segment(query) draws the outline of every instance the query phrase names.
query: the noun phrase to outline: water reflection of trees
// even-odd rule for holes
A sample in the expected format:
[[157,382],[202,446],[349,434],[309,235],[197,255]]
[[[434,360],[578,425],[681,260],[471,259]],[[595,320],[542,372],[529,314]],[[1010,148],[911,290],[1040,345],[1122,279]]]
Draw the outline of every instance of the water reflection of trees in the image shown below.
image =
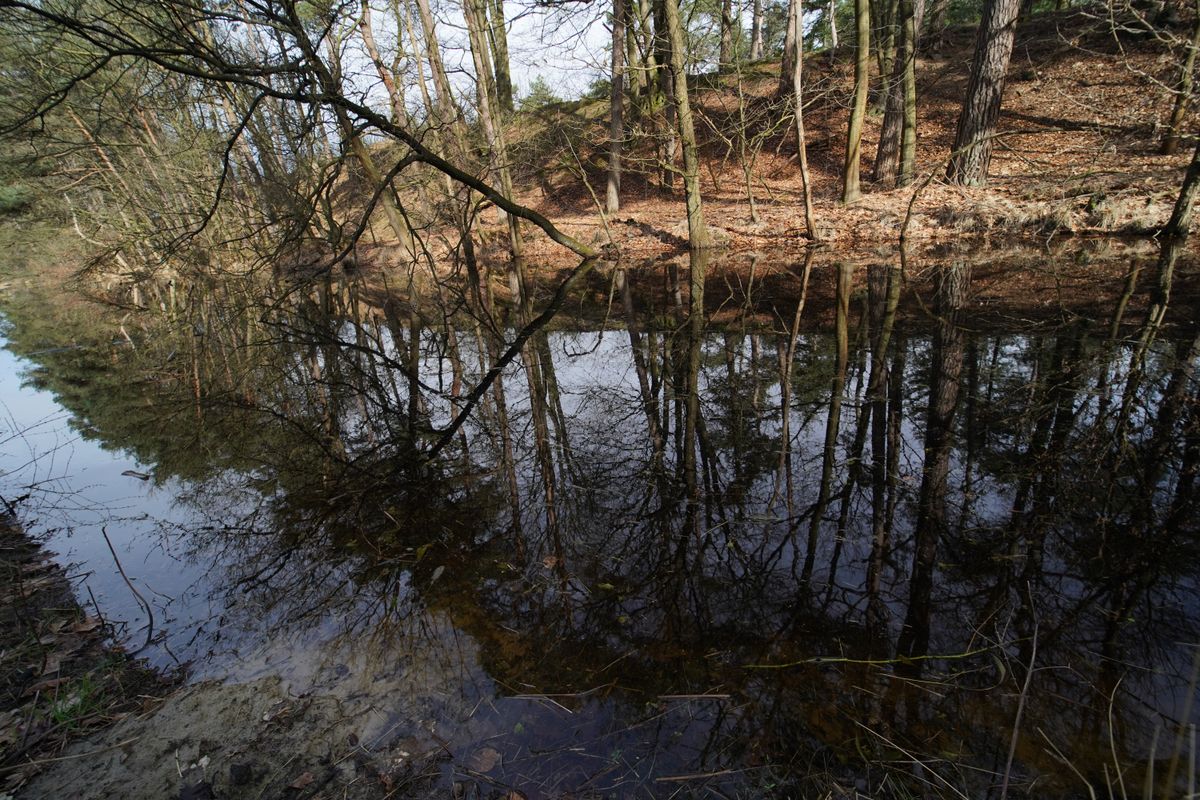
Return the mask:
[[[924,313],[900,312],[901,284],[926,269],[910,264],[795,264],[788,278],[801,302],[764,325],[753,295],[720,325],[705,321],[703,291],[668,270],[666,292],[647,293],[633,265],[614,273],[607,330],[533,329],[509,365],[496,371],[502,352],[535,317],[516,273],[514,305],[502,312],[493,297],[449,308],[408,307],[352,275],[251,304],[195,293],[185,335],[144,341],[117,360],[118,367],[160,382],[102,386],[104,402],[186,409],[196,420],[164,432],[139,415],[133,425],[86,399],[98,429],[192,481],[188,500],[212,513],[211,529],[195,534],[195,551],[224,570],[243,628],[315,629],[337,618],[340,636],[386,650],[398,641],[374,635],[397,624],[405,642],[439,643],[417,622],[441,614],[477,643],[483,668],[501,685],[570,692],[607,682],[657,695],[725,688],[737,702],[702,725],[721,742],[678,768],[712,770],[861,751],[883,758],[942,753],[947,763],[930,765],[969,787],[985,786],[1003,766],[1019,694],[1031,667],[1018,773],[1063,774],[1054,747],[1094,779],[1103,772],[1110,729],[1120,759],[1144,766],[1149,732],[1179,713],[1195,640],[1195,481],[1199,452],[1195,330],[1171,323],[1170,301],[1176,254],[1166,252],[1156,267],[1144,312],[1128,302],[1149,270],[1133,270],[1112,315],[1019,332],[973,324],[973,268],[964,260],[928,268],[933,291]],[[496,377],[435,459],[424,455],[492,371]],[[811,280],[835,286],[833,307],[802,305]],[[46,380],[71,381],[65,361],[48,365]],[[636,703],[619,704],[615,715],[637,719]]]

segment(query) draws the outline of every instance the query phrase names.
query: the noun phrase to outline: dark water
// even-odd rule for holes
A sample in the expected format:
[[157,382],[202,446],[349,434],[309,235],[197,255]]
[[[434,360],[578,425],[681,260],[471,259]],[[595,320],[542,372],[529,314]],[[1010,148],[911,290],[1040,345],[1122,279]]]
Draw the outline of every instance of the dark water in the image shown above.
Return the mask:
[[[837,785],[879,795],[997,796],[1008,772],[1011,793],[1068,796],[1125,782],[1139,794],[1147,767],[1185,779],[1200,620],[1196,474],[1200,461],[1197,327],[1178,285],[1191,268],[1140,254],[1097,266],[1070,250],[1032,267],[1055,287],[1083,267],[1103,276],[1085,297],[1033,287],[1017,298],[998,294],[995,258],[896,259],[711,266],[705,316],[687,313],[686,262],[600,271],[577,284],[551,323],[531,335],[495,382],[473,391],[549,295],[502,315],[471,314],[461,295],[413,308],[346,277],[289,292],[140,286],[137,300],[152,309],[124,320],[85,306],[58,309],[10,294],[3,394],[9,413],[3,496],[27,494],[25,519],[73,563],[107,619],[123,622],[126,644],[163,667],[186,662],[193,676],[238,680],[278,673],[297,689],[357,698],[370,747],[430,754],[421,775],[483,795],[511,787],[531,796],[818,794]],[[114,569],[101,526],[154,610],[153,627]]]

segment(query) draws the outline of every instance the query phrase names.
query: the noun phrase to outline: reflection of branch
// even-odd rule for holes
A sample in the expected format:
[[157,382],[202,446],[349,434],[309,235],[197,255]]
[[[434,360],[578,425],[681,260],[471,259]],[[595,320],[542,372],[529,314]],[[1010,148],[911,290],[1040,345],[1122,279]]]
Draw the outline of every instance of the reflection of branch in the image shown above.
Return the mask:
[[567,291],[573,282],[593,268],[597,262],[597,258],[584,258],[560,284],[542,313],[523,327],[505,353],[501,356],[467,397],[461,410],[447,427],[441,431],[438,439],[428,453],[427,458],[432,459],[450,442],[469,416],[482,397],[507,365],[513,361],[528,339],[552,319],[565,300]]
[[145,644],[136,653],[148,647],[152,640],[154,628],[154,620],[151,606],[134,586],[125,572],[106,531],[106,526],[101,526],[101,533],[113,557],[115,565],[124,581],[146,612],[148,617],[147,636]]

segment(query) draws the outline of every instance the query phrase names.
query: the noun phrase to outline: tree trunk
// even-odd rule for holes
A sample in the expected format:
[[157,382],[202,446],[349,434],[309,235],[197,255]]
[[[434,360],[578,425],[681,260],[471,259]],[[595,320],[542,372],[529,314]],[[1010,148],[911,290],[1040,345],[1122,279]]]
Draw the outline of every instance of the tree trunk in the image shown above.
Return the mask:
[[1161,149],[1163,155],[1173,155],[1177,152],[1181,128],[1190,106],[1193,87],[1193,75],[1197,53],[1200,48],[1200,0],[1198,0],[1192,38],[1182,65],[1176,89],[1175,102]]
[[621,151],[624,134],[623,103],[625,66],[624,62],[626,29],[626,0],[613,0],[612,23],[612,44],[610,110],[610,145],[606,205],[607,214],[615,214],[619,209],[619,200],[621,176]]
[[[384,178],[345,110],[335,106],[335,116],[340,132],[373,191],[384,184]],[[410,258],[415,256],[415,244],[411,229],[402,217],[392,186],[386,186],[380,194],[379,203],[389,224],[406,253]],[[332,84],[322,87],[327,91],[340,93],[341,76],[337,50],[333,39],[328,39],[330,69],[326,74],[317,76],[322,82]]]
[[[778,92],[779,96],[786,96],[793,87],[794,57],[798,50],[796,46],[797,36],[796,12],[793,6],[800,0],[789,0],[789,4],[784,46],[781,64],[780,82]],[[803,37],[800,38],[802,50]]]
[[[461,128],[459,124],[459,117],[443,61],[441,56],[432,14],[430,9],[429,0],[415,0],[421,24],[427,59],[432,73],[438,118],[442,126],[452,128],[460,148],[465,147],[465,142],[461,137]],[[461,158],[466,152],[458,154]]]
[[718,60],[718,69],[724,68],[733,63],[733,28],[734,22],[732,10],[732,0],[722,0],[720,27],[720,44]]
[[[485,6],[486,0],[465,0],[463,6],[476,74],[478,103],[480,121],[489,149],[489,160],[499,179],[502,195],[511,200],[513,193],[511,175],[508,164],[508,153],[502,124],[497,118],[496,96],[486,30],[483,26],[486,22]],[[512,214],[503,213],[504,220],[508,225],[511,249],[514,260],[519,259],[522,251],[522,244],[518,219]],[[519,288],[523,296],[524,286]]]
[[[803,96],[802,69],[803,63],[802,38],[796,37],[793,42],[791,82],[794,102],[794,113],[796,124],[798,155],[801,173],[806,231],[810,240],[817,240],[812,201],[811,182],[808,166],[806,138],[803,117]],[[798,26],[803,17],[802,0],[791,0],[789,7],[789,27]]]
[[918,36],[924,14],[925,0],[901,0],[899,21],[901,37],[898,57],[895,61],[892,80],[890,84],[872,177],[875,182],[895,181],[898,187],[910,183],[915,167],[916,115],[915,59],[919,48]]
[[843,173],[842,202],[849,205],[860,197],[860,168],[862,131],[865,119],[869,85],[870,29],[870,19],[869,0],[855,0],[856,39],[855,82],[854,102],[849,123],[845,162]]
[[509,53],[507,39],[505,14],[502,0],[490,0],[490,4],[484,4],[480,7],[488,10],[488,16],[490,17],[489,34],[496,85],[496,97],[501,112],[510,113],[514,110]]
[[763,58],[763,0],[754,0],[752,18],[751,41],[751,47],[749,55],[750,62],[757,61]]
[[1181,239],[1187,237],[1190,231],[1195,200],[1200,191],[1200,143],[1198,141],[1187,171],[1171,217],[1162,232],[1166,238]]
[[836,16],[836,7],[835,0],[829,0],[828,11],[828,17],[830,33],[829,45],[832,51],[837,51],[839,39],[838,34]]
[[987,0],[978,33],[970,80],[959,120],[957,133],[947,171],[947,179],[953,183],[971,186],[985,186],[1006,76],[1011,56],[1020,4],[1020,0]]
[[712,244],[703,217],[699,178],[699,159],[688,92],[683,32],[677,0],[662,0],[670,54],[670,68],[679,135],[682,143],[689,243],[692,249],[707,248]]
[[364,45],[368,55],[388,93],[392,108],[393,120],[398,124],[403,125],[407,123],[407,117],[403,93],[394,76],[386,66],[377,47],[373,32],[370,5],[365,1],[362,5],[362,13],[359,25]]

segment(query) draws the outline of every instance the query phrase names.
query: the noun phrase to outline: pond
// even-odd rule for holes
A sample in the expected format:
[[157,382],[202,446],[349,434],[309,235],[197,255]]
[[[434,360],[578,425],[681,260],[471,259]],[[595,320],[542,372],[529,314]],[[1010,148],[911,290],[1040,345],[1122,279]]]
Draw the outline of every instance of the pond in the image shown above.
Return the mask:
[[1200,611],[1198,328],[1183,284],[1195,265],[1139,250],[1101,256],[1079,242],[1018,259],[1000,252],[765,259],[728,256],[707,265],[706,314],[688,313],[687,260],[599,267],[573,284],[545,326],[533,325],[550,293],[539,290],[520,308],[444,296],[403,303],[368,276],[342,275],[296,287],[143,285],[121,313],[29,285],[7,290],[0,385],[5,411],[0,493],[74,572],[82,601],[115,627],[118,640],[157,666],[228,684],[279,675],[294,694],[334,695],[347,706],[362,746],[407,758],[405,781],[473,796],[512,790],[527,796],[803,795],[842,787],[880,795],[996,796],[1002,791],[1066,797],[1147,779],[1183,781],[1193,754]]

